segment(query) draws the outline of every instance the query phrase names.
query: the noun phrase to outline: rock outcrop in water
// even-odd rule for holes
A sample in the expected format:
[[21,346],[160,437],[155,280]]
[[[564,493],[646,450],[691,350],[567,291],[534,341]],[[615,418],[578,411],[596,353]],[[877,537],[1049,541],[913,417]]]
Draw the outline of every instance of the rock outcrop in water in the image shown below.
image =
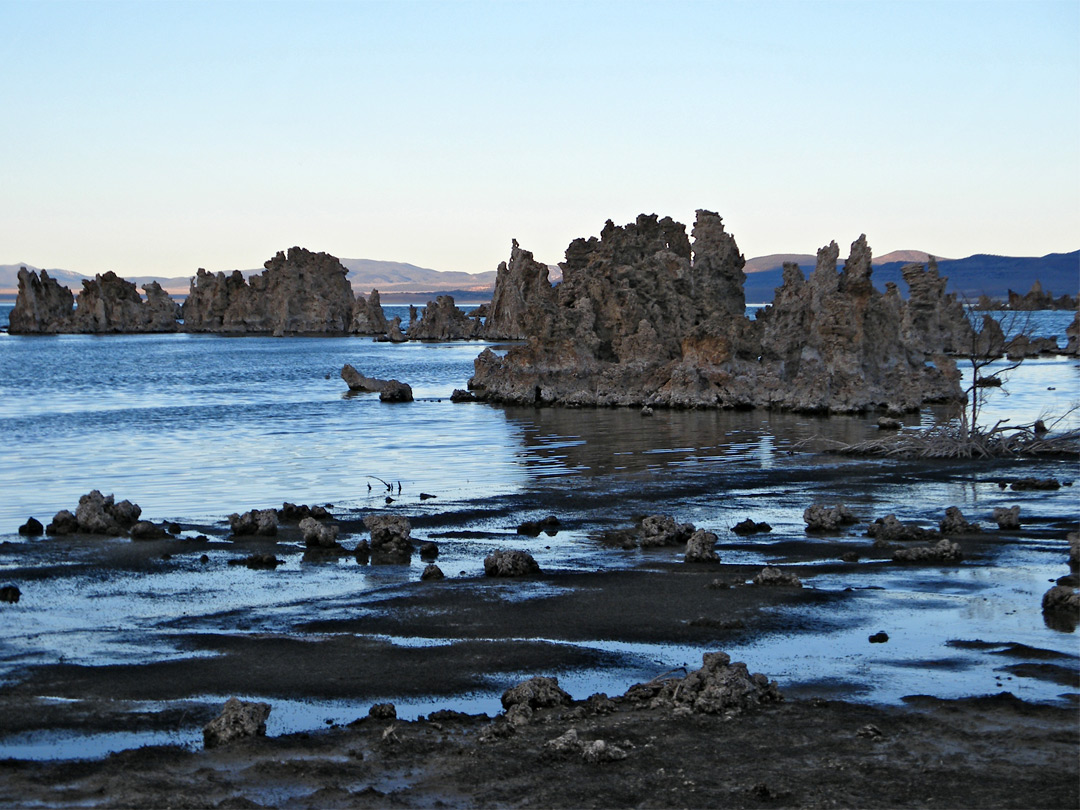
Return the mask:
[[470,317],[455,305],[453,297],[449,295],[440,295],[433,301],[429,301],[420,318],[412,317],[407,332],[407,338],[414,340],[447,341],[479,338],[482,334],[484,324],[477,318]]
[[299,247],[294,247],[266,262],[262,273],[245,280],[239,271],[212,274],[200,268],[191,285],[189,296],[183,307],[184,326],[187,331],[272,334],[342,334],[348,332],[354,319],[354,296],[347,278],[347,272],[338,259],[326,253],[315,253]]
[[14,334],[53,334],[67,330],[73,316],[74,297],[69,289],[61,285],[43,270],[39,274],[22,267],[18,273],[18,292],[15,306],[9,316],[9,333]]
[[548,267],[534,260],[532,252],[520,248],[518,241],[513,239],[509,262],[500,263],[491,303],[487,309],[484,327],[484,337],[496,340],[523,340],[532,335],[542,335],[545,324],[554,318],[556,311],[556,294],[549,280]]
[[80,497],[79,503],[74,514],[67,510],[58,511],[45,530],[47,535],[56,536],[80,533],[101,535],[120,536],[126,535],[132,526],[136,524],[141,514],[141,508],[127,499],[117,502],[112,494],[104,495],[98,490],[94,490]]
[[1004,307],[1011,310],[1029,311],[1038,310],[1063,310],[1076,309],[1078,305],[1078,298],[1064,294],[1055,298],[1051,292],[1043,289],[1040,281],[1036,280],[1029,291],[1025,294],[1021,294],[1009,289],[1007,303]]
[[15,307],[11,313],[9,331],[14,334],[101,333],[140,333],[177,331],[180,308],[155,281],[145,286],[146,301],[139,293],[134,283],[121,278],[111,271],[82,282],[82,289],[76,298],[42,270],[40,276],[22,267],[19,272],[19,290]]
[[470,387],[479,399],[512,403],[686,407],[759,407],[824,412],[853,412],[875,407],[909,411],[928,401],[960,398],[959,373],[946,352],[955,348],[959,328],[948,325],[958,312],[935,269],[908,268],[905,277],[916,299],[912,307],[893,288],[882,295],[870,283],[871,253],[864,236],[855,242],[841,272],[837,272],[838,247],[833,243],[819,251],[816,270],[807,278],[796,265],[787,264],[774,302],[751,321],[745,317],[743,258],[717,213],[699,210],[690,241],[682,223],[645,215],[623,228],[608,222],[599,238],[577,239],[567,248],[562,283],[554,289],[539,282],[546,277],[518,247],[499,276],[489,322],[489,335],[522,336],[528,341],[500,357],[488,349],[477,358]]
[[380,296],[377,289],[373,289],[368,299],[360,296],[355,299],[352,312],[352,318],[348,331],[353,334],[368,336],[377,336],[386,335],[388,328],[388,323],[382,308]]

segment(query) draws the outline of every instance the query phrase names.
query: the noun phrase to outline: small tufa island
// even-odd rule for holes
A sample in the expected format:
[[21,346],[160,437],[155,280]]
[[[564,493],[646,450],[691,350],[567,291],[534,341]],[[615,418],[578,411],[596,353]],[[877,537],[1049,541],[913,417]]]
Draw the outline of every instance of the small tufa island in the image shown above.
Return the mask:
[[[773,302],[750,319],[746,315],[744,259],[718,213],[699,210],[689,238],[681,222],[644,214],[622,228],[608,221],[598,238],[575,239],[566,250],[561,284],[551,284],[547,267],[513,241],[510,260],[499,265],[492,302],[466,314],[446,294],[437,298],[402,331],[400,318],[386,319],[376,289],[367,298],[353,294],[344,265],[334,256],[294,247],[266,262],[260,275],[198,271],[182,307],[154,283],[144,286],[145,301],[134,285],[110,272],[85,281],[77,297],[46,274],[19,270],[19,293],[8,327],[12,334],[185,332],[258,335],[361,335],[392,342],[411,340],[479,340],[522,341],[502,356],[487,348],[476,360],[466,399],[512,404],[692,408],[768,408],[809,412],[912,411],[929,402],[963,399],[955,357],[984,353],[983,345],[999,344],[1012,355],[996,322],[985,317],[981,333],[974,332],[963,305],[950,293],[934,262],[907,265],[901,272],[910,294],[904,299],[893,282],[882,293],[871,284],[871,252],[864,235],[854,242],[841,269],[836,242],[820,249],[810,277],[789,262]],[[1025,352],[1077,354],[1078,321],[1074,319],[1064,351],[1050,338],[1026,347]]]
[[487,349],[477,359],[469,386],[475,399],[506,403],[578,406],[627,406],[693,408],[769,408],[813,412],[856,412],[874,408],[908,412],[926,403],[964,398],[954,357],[975,352],[980,342],[961,303],[945,292],[947,278],[939,276],[935,265],[910,264],[902,270],[910,295],[905,301],[893,283],[882,294],[871,285],[871,252],[863,235],[854,243],[841,271],[836,271],[839,251],[835,242],[818,250],[817,266],[807,279],[796,264],[787,264],[774,300],[751,320],[745,316],[743,257],[717,214],[699,209],[690,240],[682,223],[645,215],[622,228],[608,221],[599,238],[576,239],[567,250],[561,285],[548,284],[546,267],[514,243],[510,263],[500,266],[485,333],[489,339],[524,339],[502,357]]

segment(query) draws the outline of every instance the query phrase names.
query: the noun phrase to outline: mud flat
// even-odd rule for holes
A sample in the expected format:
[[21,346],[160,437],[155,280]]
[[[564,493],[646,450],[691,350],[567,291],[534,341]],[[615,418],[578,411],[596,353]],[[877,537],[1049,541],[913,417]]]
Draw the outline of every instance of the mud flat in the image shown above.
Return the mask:
[[[1078,659],[1074,626],[1052,626],[1040,611],[1039,596],[1068,569],[1066,533],[1075,529],[1074,460],[961,464],[830,462],[795,456],[782,469],[715,466],[631,479],[598,478],[475,501],[401,500],[378,508],[334,513],[345,554],[313,559],[296,528],[285,524],[274,538],[228,538],[227,526],[182,524],[181,537],[137,542],[65,537],[7,543],[0,549],[5,577],[22,585],[23,600],[2,607],[40,635],[9,646],[0,696],[0,803],[6,806],[613,806],[1075,807],[1078,800]],[[716,650],[776,681],[785,699],[727,716],[683,712],[626,698],[635,684],[685,676]],[[932,531],[954,501],[983,531],[951,537],[964,556],[960,563],[903,566],[865,534],[872,521],[888,512]],[[414,542],[435,542],[445,581],[420,581],[421,563],[361,566],[352,556],[371,510],[410,515]],[[613,542],[640,514],[668,513],[717,534],[718,563],[685,563],[682,547],[626,548]],[[271,704],[267,736],[203,751],[200,732],[230,695]],[[521,724],[508,724],[499,696],[535,674],[556,676],[575,702],[536,710]],[[482,559],[494,547],[528,549],[542,572],[512,580],[483,577]],[[858,521],[830,534],[807,533],[802,510],[814,501],[847,503]],[[87,596],[85,615],[49,628],[44,599]],[[1000,530],[988,520],[993,507],[1021,506],[1021,528]],[[764,566],[779,567],[803,587],[750,585]],[[1000,487],[1026,476],[1063,481],[1059,490],[1021,491]],[[256,552],[283,559],[277,571],[226,565]],[[771,531],[742,537],[730,529],[745,516],[770,524]],[[368,717],[371,706],[394,702],[397,716]],[[65,657],[42,653],[59,637]],[[574,730],[573,746],[547,745]]]

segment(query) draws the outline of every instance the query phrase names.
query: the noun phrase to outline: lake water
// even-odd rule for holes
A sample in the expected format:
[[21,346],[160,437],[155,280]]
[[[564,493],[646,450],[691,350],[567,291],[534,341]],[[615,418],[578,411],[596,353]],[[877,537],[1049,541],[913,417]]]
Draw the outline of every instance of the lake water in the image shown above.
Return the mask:
[[[365,592],[416,580],[419,565],[359,570],[354,562],[303,569],[298,558],[289,560],[271,584],[235,567],[197,576],[198,600],[189,596],[193,575],[182,566],[152,574],[127,571],[81,573],[78,552],[52,556],[47,541],[24,541],[15,531],[31,514],[45,523],[60,509],[74,509],[81,495],[95,488],[141,504],[144,518],[204,524],[224,535],[228,513],[295,503],[332,503],[338,511],[384,509],[385,481],[394,485],[397,506],[413,516],[472,515],[472,527],[492,533],[492,541],[449,544],[439,558],[444,570],[476,575],[489,546],[525,543],[512,530],[533,501],[546,507],[569,489],[596,502],[577,529],[527,545],[545,568],[590,570],[602,565],[635,564],[635,556],[616,561],[585,540],[590,529],[609,527],[637,512],[666,512],[664,500],[679,497],[679,518],[721,533],[748,513],[771,522],[779,535],[802,536],[802,509],[813,497],[847,497],[877,512],[924,520],[954,503],[983,513],[999,502],[972,484],[979,476],[922,485],[917,496],[888,476],[888,463],[788,453],[798,441],[819,435],[851,442],[876,435],[875,416],[819,417],[762,412],[658,411],[649,419],[632,410],[506,408],[448,401],[453,388],[464,388],[483,342],[378,344],[367,338],[228,338],[209,335],[13,336],[0,332],[0,494],[0,540],[10,544],[0,559],[0,572],[28,564],[20,549],[34,549],[42,567],[72,566],[72,577],[23,584],[24,598],[0,627],[0,683],[23,666],[62,660],[90,664],[175,656],[163,626],[180,611],[242,610],[254,626],[287,627],[297,599],[322,595],[326,616],[355,605]],[[908,626],[894,620],[891,652],[916,661],[931,638],[949,639],[958,612],[972,622],[972,637],[997,632],[1032,645],[1073,651],[1076,637],[1061,639],[1036,616],[1018,626],[1016,600],[1035,605],[1048,577],[1056,576],[1058,549],[1036,543],[997,560],[1010,581],[987,580],[981,567],[927,574],[924,582],[889,593],[897,616],[922,608]],[[824,635],[800,646],[779,638],[758,640],[737,651],[757,670],[798,681],[815,645],[831,646],[833,656],[815,662],[815,674],[863,684],[854,690],[883,701],[919,691],[899,662],[885,676],[856,672],[844,645],[864,644],[866,628],[856,621],[848,635]],[[1006,390],[991,392],[985,416],[1020,423],[1048,413],[1063,413],[1080,399],[1080,372],[1075,359],[1037,358],[1012,371]],[[346,362],[371,376],[411,383],[417,402],[392,406],[369,394],[349,396],[338,372]],[[732,550],[724,560],[757,564],[782,558],[773,536],[758,550]],[[570,673],[567,684],[617,691],[620,674]],[[626,650],[628,655],[680,665],[699,650]],[[1062,336],[1073,313],[1036,313],[1037,332]],[[1051,699],[1062,689],[1034,681],[1009,688],[1033,699]],[[58,755],[55,740],[38,749],[0,742],[0,755]],[[1047,520],[1076,516],[1075,502],[1060,498],[1044,507]],[[992,605],[974,617],[961,602],[975,589]],[[277,716],[295,718],[278,732],[322,722],[284,709]],[[971,680],[953,678],[934,693],[970,693]],[[947,417],[939,410],[906,418],[913,427]],[[120,627],[145,628],[146,637],[117,633]],[[99,742],[97,752],[128,744]],[[818,587],[843,585],[823,577]],[[0,306],[0,325],[11,306]],[[438,496],[421,503],[420,492]],[[351,705],[340,716],[357,716]]]

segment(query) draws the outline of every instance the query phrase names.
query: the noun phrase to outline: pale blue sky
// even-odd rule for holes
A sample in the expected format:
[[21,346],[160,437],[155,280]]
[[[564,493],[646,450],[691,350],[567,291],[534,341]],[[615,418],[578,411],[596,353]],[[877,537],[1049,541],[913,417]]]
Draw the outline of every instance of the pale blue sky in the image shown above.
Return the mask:
[[607,218],[624,224],[644,210],[691,223],[696,207],[719,211],[747,257],[775,252],[811,252],[834,238],[844,247],[864,231],[876,253],[911,247],[954,258],[978,252],[1031,256],[1080,248],[1080,1],[1063,2],[302,2],[1,2],[0,263],[21,261],[91,273],[190,275],[200,266],[213,270],[256,267],[276,251],[297,244],[341,256],[405,261],[442,270],[493,271],[515,237],[543,261],[559,262],[570,239],[597,233]]

